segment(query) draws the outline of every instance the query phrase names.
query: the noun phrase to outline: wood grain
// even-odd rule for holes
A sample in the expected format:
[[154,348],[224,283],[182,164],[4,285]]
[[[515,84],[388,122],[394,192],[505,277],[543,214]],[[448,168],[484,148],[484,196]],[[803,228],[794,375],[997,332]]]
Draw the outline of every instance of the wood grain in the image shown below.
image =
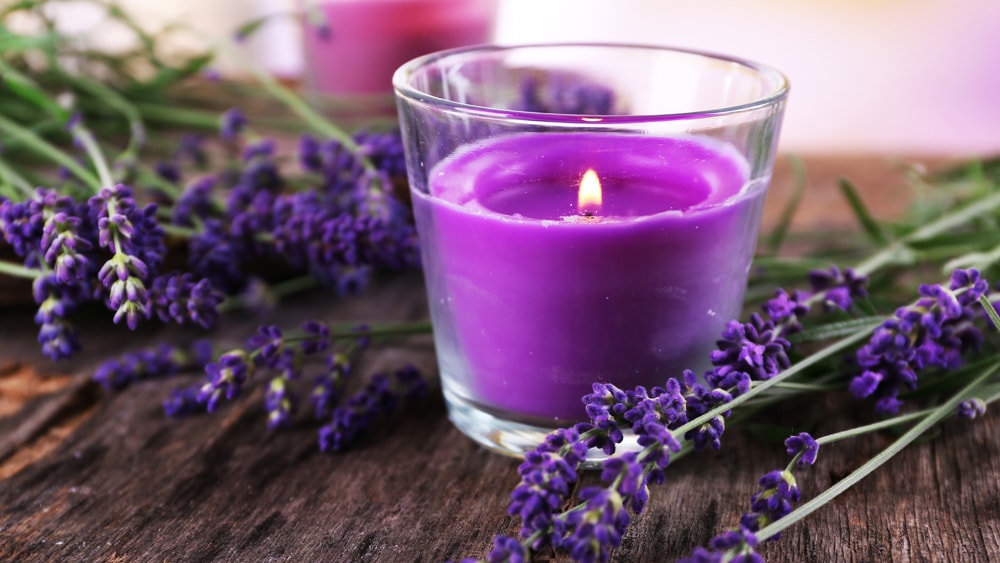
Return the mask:
[[[30,367],[38,391],[5,398],[20,404],[0,418],[0,440],[37,425],[0,463],[0,561],[435,561],[485,556],[496,533],[515,534],[519,523],[506,515],[508,494],[517,482],[516,461],[481,450],[449,424],[439,395],[385,423],[349,453],[328,456],[318,452],[315,422],[303,420],[288,432],[268,433],[259,389],[214,415],[173,420],[163,417],[160,402],[174,385],[196,380],[197,374],[182,375],[179,381],[146,381],[111,396],[85,381],[101,357],[155,341],[178,341],[190,335],[176,328],[146,330],[130,336],[100,320],[87,326],[86,352],[71,364],[55,365],[37,355],[30,310],[6,312],[0,320],[0,364]],[[760,550],[769,561],[987,561],[1000,554],[1000,420],[995,413],[975,422],[949,421],[934,438],[911,447],[858,486]],[[612,558],[616,561],[660,561],[676,559],[738,520],[760,475],[788,462],[781,445],[757,441],[749,433],[735,429],[726,434],[724,449],[680,460],[668,470],[668,483],[653,489],[650,505],[635,521]],[[312,317],[377,321],[427,318],[419,275],[378,282],[363,298],[339,301],[315,291],[264,314],[228,316],[212,337],[225,344],[238,344],[261,322],[291,324]],[[818,465],[797,475],[805,499],[832,485],[890,442],[889,433],[823,448]],[[837,430],[868,410],[837,394],[770,414],[772,422],[823,433]],[[899,213],[900,184],[890,168],[878,173],[867,160],[832,159],[829,178],[810,177],[811,183],[835,182],[834,171],[861,171],[875,179],[854,182],[875,196],[872,208],[878,213]],[[393,369],[408,361],[432,369],[434,351],[425,336],[392,343],[369,354],[363,372]],[[806,226],[838,224],[845,216],[829,213],[830,200],[818,190],[803,206]],[[779,167],[772,208],[787,191],[787,169]],[[0,393],[8,388],[2,382],[18,369],[0,374]],[[587,474],[582,485],[597,483],[597,475]],[[33,423],[47,408],[44,426]]]

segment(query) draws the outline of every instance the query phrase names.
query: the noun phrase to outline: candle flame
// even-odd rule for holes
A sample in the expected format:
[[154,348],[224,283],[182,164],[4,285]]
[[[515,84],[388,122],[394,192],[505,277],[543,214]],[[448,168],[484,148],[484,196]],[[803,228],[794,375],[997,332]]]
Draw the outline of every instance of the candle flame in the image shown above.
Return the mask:
[[584,214],[591,215],[601,210],[602,202],[602,190],[599,178],[593,169],[588,169],[584,174],[580,183],[578,195],[578,211]]

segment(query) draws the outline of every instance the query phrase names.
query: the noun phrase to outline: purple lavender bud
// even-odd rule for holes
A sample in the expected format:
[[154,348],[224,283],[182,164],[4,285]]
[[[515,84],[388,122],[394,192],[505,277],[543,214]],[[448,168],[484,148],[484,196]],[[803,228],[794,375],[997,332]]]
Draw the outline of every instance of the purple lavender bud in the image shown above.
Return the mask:
[[808,297],[806,293],[799,291],[790,294],[783,289],[778,289],[773,298],[764,304],[763,309],[773,322],[781,322],[786,326],[785,333],[792,333],[801,329],[801,324],[793,320],[804,316],[808,313],[809,309],[805,302]]
[[[795,478],[790,471],[776,470],[763,475],[759,481],[760,488],[751,498],[751,512],[745,513],[741,519],[741,525],[755,532],[789,514],[793,508],[793,504],[799,502],[800,494]],[[771,540],[779,539],[780,533],[770,537]]]
[[853,378],[849,387],[851,394],[857,398],[865,398],[874,394],[878,386],[884,378],[882,374],[874,371],[866,370],[859,375]]
[[126,353],[117,358],[111,358],[100,364],[94,372],[93,379],[107,389],[120,389],[140,380],[173,375],[183,368],[192,364],[188,359],[189,352],[177,347],[166,344],[161,345],[133,352]]
[[958,405],[956,414],[959,418],[974,419],[983,416],[986,411],[986,403],[980,398],[976,397],[963,401]]
[[233,108],[223,113],[220,119],[220,135],[222,139],[228,142],[235,141],[248,123],[242,111],[237,108]]
[[268,413],[268,425],[269,429],[273,430],[290,427],[291,423],[291,419],[296,409],[296,398],[289,388],[287,379],[283,377],[272,378],[265,396],[265,408]]
[[175,224],[193,226],[193,218],[203,219],[209,216],[213,209],[213,202],[211,198],[211,193],[216,184],[217,180],[215,176],[204,176],[189,184],[181,195],[176,201],[173,208],[172,220]]
[[236,293],[246,284],[246,277],[242,271],[242,264],[248,253],[242,245],[231,237],[222,221],[213,218],[204,221],[201,233],[192,237],[189,242],[189,256],[188,263],[194,276],[209,279],[212,286],[226,293]]
[[941,320],[959,318],[962,314],[963,308],[951,291],[939,285],[925,285],[919,286],[918,291],[920,295],[934,299],[937,305],[937,309],[943,317],[936,322],[941,322]]
[[174,153],[173,157],[176,161],[181,162],[187,160],[199,168],[203,168],[207,166],[208,162],[208,157],[204,147],[204,136],[196,133],[185,133],[182,136],[178,146]]
[[638,461],[636,452],[628,452],[619,457],[610,458],[603,463],[602,468],[601,480],[606,483],[618,482],[617,490],[626,504],[637,514],[641,513],[649,497],[648,489],[644,472],[643,464]]
[[867,277],[857,275],[853,269],[848,268],[842,271],[834,265],[829,271],[816,270],[809,272],[809,280],[814,292],[818,293],[824,292],[824,305],[827,309],[835,307],[846,311],[852,307],[854,299],[867,297]]
[[330,330],[328,324],[317,321],[311,320],[303,323],[302,330],[311,337],[302,341],[300,345],[301,349],[305,354],[310,355],[326,351],[330,346]]
[[755,549],[758,544],[757,536],[750,529],[741,526],[736,530],[726,531],[710,540],[708,549],[697,547],[690,557],[680,559],[677,563],[720,563],[724,561],[732,563],[764,563],[763,557],[758,554]]
[[273,368],[275,367],[280,353],[284,348],[283,334],[281,328],[275,325],[263,325],[258,327],[257,333],[250,337],[247,342],[247,347],[251,352],[256,351],[257,355],[256,360],[257,364]]
[[191,274],[175,272],[156,277],[149,291],[149,302],[154,313],[164,322],[174,322],[181,325],[192,323],[207,329],[213,326],[219,315],[218,307],[225,297],[214,289],[208,279],[204,279],[194,282]]
[[173,389],[170,396],[161,403],[163,407],[166,415],[172,417],[180,417],[195,413],[201,408],[202,404],[199,400],[199,395],[200,385],[196,385]]
[[200,388],[198,396],[199,402],[206,404],[209,412],[213,412],[218,406],[224,396],[228,401],[239,395],[246,380],[252,376],[255,366],[248,362],[248,355],[243,349],[224,353],[217,362],[207,364],[204,368],[209,380]]
[[181,172],[176,162],[160,160],[155,164],[154,169],[157,175],[164,180],[173,183],[179,183],[181,179]]
[[422,395],[416,389],[426,385],[422,377],[413,377],[414,370],[410,367],[397,371],[393,379],[381,374],[374,375],[364,389],[348,399],[347,404],[333,410],[331,423],[321,427],[319,435],[320,449],[325,452],[337,452],[346,449],[358,436],[369,428],[381,415],[390,414],[395,410],[401,399]]
[[299,164],[304,171],[311,172],[322,172],[323,161],[320,152],[320,142],[314,137],[305,133],[299,139],[298,148]]
[[623,505],[623,500],[616,490],[599,487],[586,487],[580,491],[579,498],[587,503],[584,509],[571,512],[567,515],[568,525],[572,531],[565,540],[563,547],[567,548],[575,561],[608,561],[611,548],[620,545],[622,536],[629,522],[629,516]]
[[496,536],[494,539],[494,546],[486,558],[487,563],[524,563],[528,561],[527,552],[522,543],[517,539],[505,536]]
[[786,451],[791,457],[801,453],[801,457],[797,462],[797,466],[807,466],[815,464],[818,453],[819,446],[816,441],[810,434],[804,432],[797,435],[789,437],[785,440]]

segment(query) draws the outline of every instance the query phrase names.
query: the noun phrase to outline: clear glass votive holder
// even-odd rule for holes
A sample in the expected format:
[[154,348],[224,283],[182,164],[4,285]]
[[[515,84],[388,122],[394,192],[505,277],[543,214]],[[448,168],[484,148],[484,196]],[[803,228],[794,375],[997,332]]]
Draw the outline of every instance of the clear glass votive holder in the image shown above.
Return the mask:
[[622,388],[660,385],[688,368],[700,373],[711,366],[709,356],[727,321],[739,317],[789,85],[783,75],[770,67],[731,57],[663,47],[599,44],[556,44],[520,46],[480,46],[439,52],[410,61],[395,73],[394,82],[442,384],[451,421],[463,432],[489,449],[517,456],[535,447],[551,430],[587,420],[582,398],[596,382],[610,382]]

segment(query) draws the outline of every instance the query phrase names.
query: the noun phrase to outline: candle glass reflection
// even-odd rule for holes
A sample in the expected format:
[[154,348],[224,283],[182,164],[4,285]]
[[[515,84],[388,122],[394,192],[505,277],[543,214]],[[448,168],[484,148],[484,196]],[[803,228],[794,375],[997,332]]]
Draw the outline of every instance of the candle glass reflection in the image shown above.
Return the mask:
[[534,447],[554,428],[587,420],[582,399],[594,382],[610,382],[622,388],[657,386],[689,369],[701,372],[709,367],[709,354],[728,320],[739,316],[788,89],[784,76],[769,67],[729,57],[673,49],[623,45],[542,45],[459,49],[424,56],[401,67],[394,78],[442,384],[450,418],[461,431],[491,449],[517,456]]

